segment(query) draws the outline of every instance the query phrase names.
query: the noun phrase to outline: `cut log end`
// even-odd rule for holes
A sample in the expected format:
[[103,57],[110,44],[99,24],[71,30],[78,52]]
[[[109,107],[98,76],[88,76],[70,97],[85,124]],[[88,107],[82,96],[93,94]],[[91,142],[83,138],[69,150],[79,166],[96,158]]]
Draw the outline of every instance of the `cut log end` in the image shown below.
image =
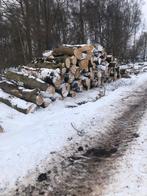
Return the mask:
[[42,105],[44,101],[42,96],[38,95],[36,97],[36,103],[39,107],[40,106]]
[[68,56],[65,61],[65,64],[66,68],[70,68],[71,62],[70,63],[70,58]]
[[89,60],[85,59],[84,59],[79,62],[79,63],[81,70],[89,71],[88,70]]
[[24,110],[24,113],[29,114],[29,113],[33,113],[37,110],[37,106],[35,104],[31,104],[33,105],[30,105],[26,111],[26,113]]

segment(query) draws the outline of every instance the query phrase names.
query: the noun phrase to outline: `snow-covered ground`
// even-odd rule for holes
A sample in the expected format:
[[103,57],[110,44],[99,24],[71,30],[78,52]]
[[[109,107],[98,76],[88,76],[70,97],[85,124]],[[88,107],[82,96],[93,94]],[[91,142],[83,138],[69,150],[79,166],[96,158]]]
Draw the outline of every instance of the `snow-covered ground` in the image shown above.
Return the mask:
[[116,171],[115,169],[115,175],[110,178],[110,182],[108,186],[106,187],[106,191],[104,191],[104,195],[107,196],[139,196],[137,195],[143,196],[147,196],[147,146],[147,113],[145,114],[138,132],[140,136],[135,142],[134,140],[134,145],[131,146],[131,148],[123,158],[122,156],[118,162],[119,167]]
[[[96,101],[95,98],[97,95],[97,89],[92,90],[78,94],[76,98],[67,98],[63,101],[59,101],[54,103],[47,108],[39,110],[33,114],[25,115],[16,111],[5,105],[0,103],[0,124],[5,128],[5,132],[0,134],[0,159],[1,157],[0,166],[0,187],[1,191],[12,188],[17,180],[22,180],[22,178],[32,171],[44,160],[49,156],[51,152],[62,150],[63,147],[70,144],[69,137],[76,141],[81,137],[81,133],[87,135],[94,134],[95,129],[92,130],[91,123],[100,128],[101,132],[105,130],[104,127],[108,125],[112,118],[120,115],[123,108],[120,104],[120,100],[132,92],[133,90],[147,82],[147,73],[136,76],[134,76],[130,79],[122,79],[106,86],[106,96]],[[84,101],[89,103],[81,105],[77,104]],[[80,133],[76,132],[80,129]],[[97,120],[95,123],[95,116]],[[72,108],[68,107],[72,106]]]

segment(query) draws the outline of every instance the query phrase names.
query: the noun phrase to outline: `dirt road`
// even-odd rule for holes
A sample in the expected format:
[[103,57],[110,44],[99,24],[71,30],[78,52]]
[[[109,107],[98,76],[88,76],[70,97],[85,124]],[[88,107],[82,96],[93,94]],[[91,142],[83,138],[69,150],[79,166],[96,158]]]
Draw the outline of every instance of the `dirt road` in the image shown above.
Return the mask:
[[18,188],[13,195],[30,196],[44,195],[45,196],[96,196],[103,195],[103,190],[109,183],[109,177],[113,175],[115,172],[116,167],[118,167],[117,160],[119,156],[124,156],[131,145],[132,140],[133,141],[140,136],[137,132],[140,121],[143,115],[147,108],[147,88],[140,88],[122,100],[124,104],[126,103],[127,107],[119,118],[114,119],[110,127],[108,127],[107,133],[100,138],[98,135],[97,140],[97,144],[91,142],[91,146],[86,148],[86,152],[82,145],[78,148],[78,152],[68,157],[61,162],[61,167],[60,171],[57,166],[51,171],[47,169],[45,173],[40,174],[39,173],[35,183],[26,187],[23,186]]

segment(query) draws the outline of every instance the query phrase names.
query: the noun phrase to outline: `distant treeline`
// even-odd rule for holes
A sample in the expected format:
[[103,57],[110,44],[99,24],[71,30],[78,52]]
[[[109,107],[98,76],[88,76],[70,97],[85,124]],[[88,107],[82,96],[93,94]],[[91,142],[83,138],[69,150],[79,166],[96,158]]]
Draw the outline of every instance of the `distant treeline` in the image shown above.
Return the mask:
[[87,43],[89,41],[93,43],[99,43],[105,47],[107,52],[111,53],[115,56],[122,59],[127,59],[130,52],[130,41],[133,37],[135,38],[139,25],[141,22],[141,0],[1,0],[0,19],[0,65],[13,65],[24,64],[30,61],[35,56],[41,56],[42,51],[58,46],[64,43],[75,44]]

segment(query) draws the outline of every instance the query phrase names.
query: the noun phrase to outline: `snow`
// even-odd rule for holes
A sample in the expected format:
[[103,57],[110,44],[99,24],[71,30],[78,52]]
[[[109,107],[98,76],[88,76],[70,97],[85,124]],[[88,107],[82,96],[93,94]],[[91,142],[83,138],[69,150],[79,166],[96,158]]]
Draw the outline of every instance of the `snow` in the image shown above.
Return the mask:
[[20,87],[18,88],[24,92],[34,92],[34,89],[27,89],[23,87]]
[[34,79],[39,82],[42,83],[46,83],[44,81],[38,78],[36,78],[33,76],[28,76],[28,78],[33,79]]
[[88,45],[86,44],[81,44],[73,45],[67,44],[63,44],[64,47],[83,47]]
[[53,51],[51,49],[50,51],[46,51],[43,53],[43,57],[47,57],[51,56]]
[[[104,127],[109,125],[112,118],[120,115],[124,106],[120,107],[120,100],[139,86],[143,85],[147,79],[147,72],[138,76],[134,76],[130,79],[122,79],[106,86],[106,96],[96,101],[96,97],[98,93],[98,89],[92,89],[86,92],[80,93],[75,98],[67,98],[63,101],[57,101],[50,105],[48,108],[39,110],[33,114],[25,115],[14,110],[4,104],[0,104],[0,122],[5,131],[5,133],[0,134],[0,155],[1,159],[0,164],[1,171],[0,178],[0,195],[4,195],[3,191],[7,190],[13,187],[18,178],[20,180],[30,172],[34,171],[37,166],[44,160],[49,157],[51,152],[62,150],[67,145],[68,147],[69,143],[68,138],[73,137],[75,141],[79,139],[76,130],[71,125],[73,124],[78,130],[85,130],[85,134],[89,135],[94,134],[98,126],[101,133],[105,131]],[[89,103],[79,106],[78,103],[82,102],[84,101]],[[88,125],[95,124],[95,129],[93,129]],[[68,108],[68,106],[77,106],[73,108]],[[97,119],[95,123],[94,118]]]
[[[15,71],[17,72],[12,71],[15,73],[22,76],[28,76],[28,78],[33,79],[41,83],[46,83],[44,81],[40,79],[28,74],[27,72],[25,73],[23,69],[23,72],[21,72]],[[19,83],[21,83],[20,81]]]
[[59,76],[60,72],[60,69],[59,68],[55,69],[41,68],[38,76],[40,79],[44,79],[48,76],[51,77],[55,77],[56,79],[60,79],[60,74]]
[[142,120],[142,122],[138,130],[138,132],[140,136],[134,143],[131,148],[124,157],[120,159],[118,163],[119,167],[116,172],[115,176],[113,176],[110,180],[109,186],[107,188],[106,186],[106,191],[104,191],[104,196],[125,196],[123,195],[132,196],[139,196],[137,195],[146,196],[147,194],[147,153],[146,155],[147,147],[147,142],[146,144],[147,138],[147,111]]
[[128,64],[124,64],[120,66],[120,70],[123,69],[128,69],[129,68]]
[[[13,84],[13,83],[9,81],[5,81],[7,84]],[[0,81],[0,83],[3,83],[4,81]]]

